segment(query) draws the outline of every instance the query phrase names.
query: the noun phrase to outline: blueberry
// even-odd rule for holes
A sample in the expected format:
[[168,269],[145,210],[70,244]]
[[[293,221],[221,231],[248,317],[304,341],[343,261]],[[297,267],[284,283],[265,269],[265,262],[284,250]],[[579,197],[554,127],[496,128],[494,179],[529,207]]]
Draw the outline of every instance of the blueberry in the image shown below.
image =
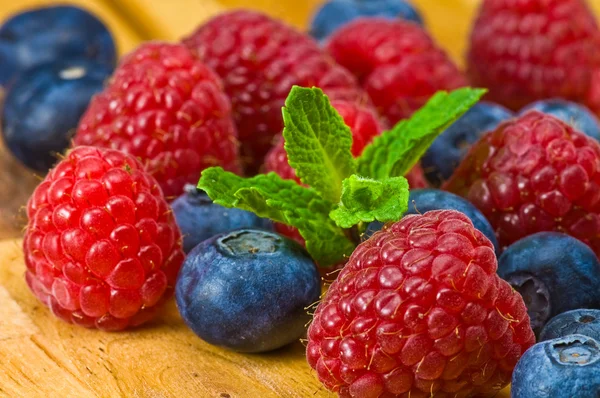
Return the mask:
[[423,26],[422,18],[416,9],[408,2],[404,0],[329,0],[318,10],[311,23],[311,35],[319,41],[325,41],[334,31],[355,19],[362,17],[384,17],[392,19],[400,18],[418,23]]
[[305,309],[316,302],[320,295],[320,278],[314,263],[306,251],[297,243],[274,233],[260,230],[243,229],[215,236],[196,246],[188,255],[179,274],[175,289],[177,305],[185,322],[196,334],[209,343],[242,352],[264,352],[284,346],[298,339],[305,331],[305,325],[310,318]]
[[471,145],[475,143],[485,133],[496,128],[500,123],[513,117],[513,113],[499,104],[487,102],[478,103],[442,133],[429,148],[421,160],[422,165],[427,178],[432,185],[439,186],[452,175],[455,169],[466,155]]
[[600,397],[600,343],[595,339],[581,335],[573,335],[539,343],[527,350],[517,364],[512,377],[511,398],[593,398]]
[[110,33],[105,25],[93,15],[82,9],[71,6],[52,6],[30,10],[16,15],[5,21],[0,28],[0,84],[5,84],[17,73],[34,66],[55,61],[74,58],[85,58],[114,67],[117,55],[115,45]]
[[558,315],[553,318],[545,325],[540,334],[539,341],[549,340],[574,334],[584,335],[600,341],[600,310],[594,309],[578,309],[576,310],[568,311]]
[[187,254],[199,243],[218,234],[229,232],[243,228],[255,228],[273,231],[274,227],[270,220],[261,218],[250,212],[234,208],[227,208],[213,203],[206,193],[198,189],[193,185],[187,184],[184,189],[185,193],[172,202],[171,206],[178,225],[183,235],[184,250]]
[[17,79],[10,85],[7,91],[2,112],[2,135],[7,146],[17,159],[31,168],[45,173],[57,160],[56,154],[67,148],[72,134],[75,130],[93,95],[101,91],[105,80],[109,77],[112,71],[107,66],[86,60],[76,60],[39,65],[18,75]]
[[[462,212],[470,218],[476,228],[484,234],[492,243],[497,251],[498,249],[498,243],[494,231],[485,216],[472,204],[463,198],[452,193],[435,189],[417,189],[410,191],[409,200],[409,208],[406,214],[421,214],[431,210],[438,210],[442,209],[455,210]],[[377,222],[372,222],[367,229],[366,236],[372,235],[375,231],[379,230],[383,227],[383,223]]]
[[16,157],[29,167],[45,172],[56,160],[55,153],[60,153],[68,146],[70,135],[77,126],[93,95],[101,91],[105,81],[112,72],[111,68],[105,65],[82,59],[82,60],[61,61],[37,66],[19,74],[16,80],[8,87],[2,110],[2,134],[7,145]]
[[566,311],[583,308],[600,308],[600,263],[592,250],[584,243],[566,234],[555,232],[541,232],[524,238],[512,244],[503,252],[498,261],[498,274],[515,288],[522,296],[527,306],[532,328],[537,335],[549,319]]
[[519,112],[522,114],[533,109],[548,114],[552,115],[565,122],[571,124],[574,128],[599,141],[600,141],[600,122],[594,114],[585,106],[577,103],[557,98],[538,101],[528,105]]

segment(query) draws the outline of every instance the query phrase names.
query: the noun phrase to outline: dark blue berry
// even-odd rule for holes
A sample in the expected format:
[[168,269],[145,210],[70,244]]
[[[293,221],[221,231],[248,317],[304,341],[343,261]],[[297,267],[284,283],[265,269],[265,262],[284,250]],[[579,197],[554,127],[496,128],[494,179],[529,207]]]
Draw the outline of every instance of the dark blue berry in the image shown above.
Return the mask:
[[106,64],[110,67],[114,67],[117,55],[113,38],[105,25],[93,15],[82,9],[71,6],[53,6],[35,9],[18,14],[5,21],[0,28],[0,84],[4,85],[19,72],[34,66],[55,61],[76,58],[83,58]]
[[500,257],[498,263],[498,275],[509,283],[522,295],[530,316],[532,329],[538,334],[549,319],[566,311],[583,308],[600,308],[600,264],[594,252],[584,243],[568,235],[556,232],[541,232],[521,239],[509,246]]
[[572,335],[566,337],[545,341],[535,345],[525,352],[515,368],[512,377],[511,398],[593,398],[600,397],[600,343],[595,339],[581,335]]
[[[467,200],[452,193],[436,189],[418,189],[410,191],[409,200],[409,208],[406,214],[421,214],[433,210],[441,210],[443,209],[460,211],[470,218],[476,228],[484,234],[492,243],[497,251],[498,249],[498,243],[494,231],[489,222],[479,210]],[[379,230],[383,227],[383,223],[377,222],[372,222],[367,229],[366,235],[371,236],[375,231]]]
[[196,334],[209,343],[244,352],[261,352],[276,349],[297,340],[305,331],[305,325],[310,318],[305,309],[316,302],[320,295],[320,278],[315,265],[308,253],[297,243],[274,233],[260,230],[242,229],[231,233],[218,235],[199,244],[189,253],[179,274],[175,290],[177,305],[185,322]]
[[273,231],[274,227],[270,220],[261,218],[250,212],[234,208],[227,208],[214,203],[207,194],[192,185],[185,185],[185,193],[172,202],[171,206],[178,225],[183,235],[184,252],[188,253],[199,243],[218,234],[229,232],[243,228],[255,228]]
[[311,23],[311,35],[319,41],[324,41],[336,30],[355,19],[362,17],[383,17],[393,19],[400,18],[418,23],[423,26],[422,18],[416,9],[408,2],[404,0],[329,0],[318,10]]
[[483,134],[496,128],[500,123],[513,117],[513,113],[500,105],[487,102],[480,102],[472,108],[442,133],[429,148],[421,160],[422,167],[429,182],[435,186],[439,186],[452,175],[455,169],[466,155],[471,145],[478,141]]
[[548,114],[552,115],[565,122],[571,124],[574,128],[599,141],[600,141],[600,122],[594,114],[585,106],[577,103],[561,99],[549,99],[535,102],[527,106],[521,110],[521,114],[533,109]]
[[17,78],[8,88],[2,113],[2,135],[7,146],[17,159],[31,168],[45,173],[57,160],[56,154],[67,148],[72,134],[75,130],[93,95],[101,91],[105,81],[110,75],[112,71],[110,67],[87,60],[73,60],[40,65],[19,74]]
[[588,336],[600,341],[600,310],[596,309],[579,309],[568,311],[558,315],[553,318],[545,325],[540,334],[539,341],[549,340],[574,334],[578,334]]

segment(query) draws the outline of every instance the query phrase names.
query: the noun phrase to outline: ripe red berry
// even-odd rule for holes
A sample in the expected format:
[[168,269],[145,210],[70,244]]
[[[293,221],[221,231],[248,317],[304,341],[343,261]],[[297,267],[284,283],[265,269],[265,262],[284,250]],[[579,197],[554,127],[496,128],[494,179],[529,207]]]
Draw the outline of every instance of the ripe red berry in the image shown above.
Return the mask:
[[223,80],[226,92],[231,99],[245,163],[253,173],[262,164],[265,155],[272,145],[272,138],[281,132],[283,125],[281,108],[293,85],[308,87],[320,87],[332,99],[367,102],[367,98],[349,72],[335,63],[312,38],[266,15],[253,11],[241,10],[221,14],[201,26],[182,42],[200,59],[216,71]]
[[600,144],[593,139],[575,130],[571,126],[552,116],[531,110],[523,116],[500,125],[495,131],[487,133],[475,144],[443,188],[466,198],[482,211],[494,228],[501,246],[506,246],[528,235],[543,231],[557,231],[569,234],[587,243],[596,253],[600,255]]
[[497,262],[492,244],[481,232],[475,229],[467,216],[451,209],[408,216],[359,245],[317,308],[308,332],[307,359],[323,384],[343,397],[455,397],[490,396],[508,384],[514,367],[521,356],[535,341],[526,308],[520,295],[496,274]]
[[471,42],[468,57],[468,73],[474,85],[489,88],[488,98],[516,110],[538,99],[561,97],[583,103],[600,114],[600,33],[595,18],[583,0],[532,0],[524,1],[502,0],[484,0],[471,34]]
[[169,207],[155,179],[143,170],[142,164],[132,156],[115,150],[81,146],[70,151],[35,190],[27,205],[28,224],[23,243],[27,271],[26,280],[33,293],[58,317],[70,323],[107,330],[117,330],[139,325],[151,319],[161,304],[172,295],[175,279],[184,258],[180,233]]
[[466,79],[444,52],[438,47],[420,26],[412,22],[399,19],[393,20],[378,18],[362,18],[350,23],[336,31],[330,39],[327,48],[339,64],[347,68],[357,76],[381,115],[385,117],[390,125],[408,117],[423,105],[436,91],[453,89],[467,85]]
[[219,165],[232,172],[240,172],[236,132],[231,113],[231,105],[223,91],[218,77],[199,61],[182,45],[151,42],[142,45],[123,60],[115,72],[111,82],[102,93],[94,97],[81,121],[74,139],[75,144],[108,147],[121,150],[140,158],[149,172],[156,178],[166,196],[170,198],[181,194],[186,183],[196,183],[202,170],[207,167]]

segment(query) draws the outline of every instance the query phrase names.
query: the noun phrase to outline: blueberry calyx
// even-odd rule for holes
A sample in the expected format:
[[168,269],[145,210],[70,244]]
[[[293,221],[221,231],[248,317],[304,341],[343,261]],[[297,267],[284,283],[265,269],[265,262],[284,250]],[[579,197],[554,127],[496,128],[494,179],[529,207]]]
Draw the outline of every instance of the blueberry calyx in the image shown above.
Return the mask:
[[235,256],[250,254],[275,253],[281,241],[279,237],[273,234],[256,230],[239,230],[228,234],[218,239],[218,246],[224,254]]
[[531,274],[527,273],[521,273],[510,276],[507,281],[522,297],[528,309],[528,313],[531,320],[531,327],[535,330],[544,326],[549,319],[551,311],[550,292],[543,282]]
[[600,344],[595,340],[586,336],[580,335],[572,335],[550,344],[546,347],[548,356],[560,365],[567,366],[586,366],[591,365],[600,360]]

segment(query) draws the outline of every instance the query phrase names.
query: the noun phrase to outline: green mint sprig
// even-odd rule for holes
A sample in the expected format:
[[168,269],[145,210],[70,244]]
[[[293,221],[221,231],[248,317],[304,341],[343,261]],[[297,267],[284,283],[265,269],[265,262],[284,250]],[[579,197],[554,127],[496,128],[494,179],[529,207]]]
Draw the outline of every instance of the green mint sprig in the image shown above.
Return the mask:
[[356,172],[356,164],[351,152],[353,140],[351,131],[337,111],[330,105],[329,100],[320,89],[305,89],[298,87],[294,87],[286,101],[285,106],[282,111],[284,123],[283,135],[285,142],[285,148],[290,166],[294,169],[299,179],[305,184],[313,188],[325,199],[335,202],[339,200],[342,190],[342,184],[344,179]]
[[366,148],[357,160],[351,154],[352,134],[337,111],[331,105],[326,95],[318,88],[305,88],[294,86],[283,107],[285,147],[289,162],[302,182],[311,187],[303,187],[290,180],[285,180],[273,173],[244,178],[214,166],[204,170],[197,187],[204,190],[215,203],[228,207],[237,207],[297,228],[306,242],[307,250],[319,265],[325,267],[341,263],[350,255],[356,246],[365,223],[377,220],[383,222],[398,221],[408,209],[409,185],[403,176],[416,163],[439,134],[471,108],[484,94],[486,90],[463,88],[449,93],[439,92],[411,118],[400,122],[394,128],[378,137]]

